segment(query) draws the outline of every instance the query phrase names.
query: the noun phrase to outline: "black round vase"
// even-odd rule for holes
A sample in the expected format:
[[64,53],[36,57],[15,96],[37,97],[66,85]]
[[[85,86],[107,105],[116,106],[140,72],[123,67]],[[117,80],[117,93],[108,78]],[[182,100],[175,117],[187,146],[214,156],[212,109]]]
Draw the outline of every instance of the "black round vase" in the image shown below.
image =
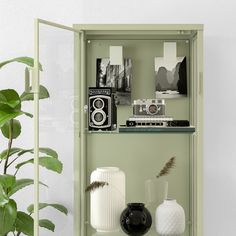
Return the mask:
[[143,235],[148,232],[152,224],[152,220],[150,212],[146,209],[143,203],[129,203],[128,205],[127,203],[127,208],[123,211],[121,215],[120,220],[121,227],[124,232],[129,235],[136,236]]

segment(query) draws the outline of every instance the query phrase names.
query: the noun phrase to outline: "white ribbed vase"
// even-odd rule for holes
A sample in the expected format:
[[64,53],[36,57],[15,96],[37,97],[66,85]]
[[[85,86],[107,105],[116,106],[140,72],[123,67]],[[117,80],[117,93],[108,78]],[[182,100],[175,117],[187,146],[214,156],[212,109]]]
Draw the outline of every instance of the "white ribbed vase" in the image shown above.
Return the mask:
[[101,167],[93,171],[91,175],[90,182],[97,181],[103,181],[109,184],[95,190],[91,192],[90,214],[91,220],[91,226],[99,232],[109,232],[118,231],[120,228],[120,216],[125,207],[125,175],[123,171],[116,167]]
[[159,206],[158,207],[156,211],[156,217],[155,221],[156,225],[156,231],[162,236],[179,236],[184,233],[185,227],[185,216],[184,209],[175,201],[177,200],[167,199]]

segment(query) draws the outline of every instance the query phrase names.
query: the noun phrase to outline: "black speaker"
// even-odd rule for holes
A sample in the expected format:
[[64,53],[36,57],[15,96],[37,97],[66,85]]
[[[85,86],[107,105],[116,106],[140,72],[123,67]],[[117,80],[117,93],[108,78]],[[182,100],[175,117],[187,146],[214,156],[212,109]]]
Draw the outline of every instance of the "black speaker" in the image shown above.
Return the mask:
[[88,129],[91,130],[115,130],[117,126],[117,110],[115,102],[114,95],[112,92],[112,88],[99,88],[89,87],[88,96]]

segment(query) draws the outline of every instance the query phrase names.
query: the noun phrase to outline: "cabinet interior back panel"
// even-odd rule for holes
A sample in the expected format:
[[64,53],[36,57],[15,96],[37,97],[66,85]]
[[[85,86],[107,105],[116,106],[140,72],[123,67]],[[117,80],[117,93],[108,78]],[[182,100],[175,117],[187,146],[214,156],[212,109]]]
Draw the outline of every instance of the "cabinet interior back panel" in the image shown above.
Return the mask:
[[[155,76],[154,57],[163,57],[163,40],[90,40],[86,44],[87,53],[86,54],[87,60],[86,64],[87,80],[87,86],[96,86],[96,58],[109,58],[109,46],[123,46],[123,52],[124,58],[131,58],[132,62],[132,85],[131,100],[145,98],[155,98]],[[176,119],[189,119],[189,113],[190,109],[189,105],[189,88],[188,90],[188,97],[184,97],[176,99],[166,99],[166,115],[172,116]],[[182,57],[186,56],[187,60],[187,67],[188,89],[190,86],[191,80],[189,77],[189,63],[190,57],[189,53],[190,49],[189,40],[176,40],[177,44],[177,57]],[[132,115],[132,106],[122,106],[121,104],[118,108],[118,116],[119,122],[124,123],[128,116]]]
[[[184,207],[186,215],[186,221],[191,220],[191,213],[190,209],[191,199],[191,179],[190,168],[191,164],[190,149],[190,134],[103,134],[96,134],[92,133],[87,135],[87,183],[88,185],[91,172],[98,167],[105,166],[117,166],[125,172],[126,178],[126,202],[145,202],[145,181],[154,178],[170,157],[175,156],[177,161],[176,166],[167,178],[169,185],[169,197],[174,198]],[[132,100],[142,98],[155,98],[155,86],[154,57],[163,57],[163,40],[90,40],[90,42],[86,42],[86,70],[87,86],[96,86],[96,58],[109,58],[109,46],[123,46],[124,58],[132,58],[132,72],[133,76],[132,85]],[[166,100],[166,114],[172,116],[176,119],[189,119],[190,107],[189,93],[187,97],[168,100]],[[189,42],[185,40],[177,40],[177,57],[187,56],[187,68],[189,68]],[[126,119],[132,114],[132,106],[118,106],[118,126],[125,123]],[[87,231],[87,236],[92,236],[94,232],[89,223],[90,219],[89,212],[89,193],[87,196],[87,218],[88,222]],[[186,224],[185,236],[190,236],[190,226]],[[152,236],[157,235],[153,227],[147,235]],[[189,89],[191,80],[188,75],[188,87]],[[190,74],[188,69],[187,74]]]

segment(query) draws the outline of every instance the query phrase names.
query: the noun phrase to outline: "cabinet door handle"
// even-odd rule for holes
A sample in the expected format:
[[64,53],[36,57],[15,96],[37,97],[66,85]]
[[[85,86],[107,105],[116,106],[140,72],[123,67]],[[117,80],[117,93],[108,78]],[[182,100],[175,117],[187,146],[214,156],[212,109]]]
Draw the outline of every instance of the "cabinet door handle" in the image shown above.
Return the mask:
[[203,90],[203,72],[199,72],[199,83],[198,88],[199,94],[202,94]]

